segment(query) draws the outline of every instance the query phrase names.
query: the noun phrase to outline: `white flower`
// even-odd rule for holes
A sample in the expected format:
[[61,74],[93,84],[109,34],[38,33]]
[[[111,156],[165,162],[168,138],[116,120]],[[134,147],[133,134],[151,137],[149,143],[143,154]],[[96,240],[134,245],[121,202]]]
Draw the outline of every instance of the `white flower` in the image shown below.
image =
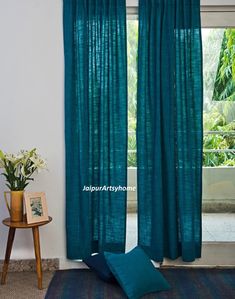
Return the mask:
[[42,169],[46,169],[46,165],[47,166],[45,161],[40,157],[37,155],[33,155],[35,156],[30,157],[30,159],[33,163],[31,167],[31,168],[35,168],[39,170]]
[[42,159],[40,155],[37,154],[36,149],[35,149],[31,151],[30,154],[29,160],[33,163],[32,164],[30,168],[34,169],[34,170],[36,169],[38,171],[42,169],[46,169],[47,166],[45,160]]
[[13,154],[5,154],[5,160],[8,162],[12,162],[10,163],[16,164],[17,160],[16,156]]

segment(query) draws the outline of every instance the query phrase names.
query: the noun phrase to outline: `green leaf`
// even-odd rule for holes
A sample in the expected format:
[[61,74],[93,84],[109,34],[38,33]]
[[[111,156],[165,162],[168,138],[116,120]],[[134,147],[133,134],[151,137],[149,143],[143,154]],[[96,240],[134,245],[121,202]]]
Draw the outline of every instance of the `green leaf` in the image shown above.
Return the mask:
[[4,160],[5,158],[5,156],[2,150],[0,150],[0,159]]

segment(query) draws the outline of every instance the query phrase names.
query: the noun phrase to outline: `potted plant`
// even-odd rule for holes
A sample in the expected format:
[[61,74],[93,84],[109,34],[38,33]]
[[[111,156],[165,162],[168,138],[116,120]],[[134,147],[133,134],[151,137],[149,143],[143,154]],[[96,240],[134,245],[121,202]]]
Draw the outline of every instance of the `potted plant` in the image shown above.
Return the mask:
[[[36,148],[29,151],[27,150],[21,150],[19,153],[15,154],[4,153],[4,152],[0,150],[0,168],[3,168],[2,174],[6,180],[6,186],[11,190],[4,193],[5,200],[11,217],[11,221],[18,222],[23,221],[23,194],[24,190],[29,183],[34,180],[33,174],[41,170],[46,168],[46,163],[44,159],[38,154]],[[9,205],[7,199],[7,193],[11,193],[10,206]]]

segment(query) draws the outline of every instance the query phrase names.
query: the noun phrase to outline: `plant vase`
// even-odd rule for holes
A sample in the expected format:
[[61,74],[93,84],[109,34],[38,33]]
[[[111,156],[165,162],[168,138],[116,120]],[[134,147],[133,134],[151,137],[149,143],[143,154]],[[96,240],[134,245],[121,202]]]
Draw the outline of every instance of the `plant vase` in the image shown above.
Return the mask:
[[[10,215],[11,221],[14,222],[22,222],[23,220],[23,197],[24,191],[11,191],[9,192],[4,192],[4,194],[6,202]],[[7,195],[8,194],[10,194],[10,205],[8,204]]]

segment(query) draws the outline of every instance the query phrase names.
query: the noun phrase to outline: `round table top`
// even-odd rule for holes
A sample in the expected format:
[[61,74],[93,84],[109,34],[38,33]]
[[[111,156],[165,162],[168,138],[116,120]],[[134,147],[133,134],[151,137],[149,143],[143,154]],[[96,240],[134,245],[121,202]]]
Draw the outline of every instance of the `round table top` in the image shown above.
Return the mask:
[[45,225],[51,222],[52,221],[52,217],[49,216],[49,219],[46,221],[40,222],[29,224],[27,223],[26,216],[24,216],[24,218],[22,222],[13,222],[9,219],[11,218],[7,218],[2,221],[3,224],[9,227],[16,228],[29,228],[41,226]]

